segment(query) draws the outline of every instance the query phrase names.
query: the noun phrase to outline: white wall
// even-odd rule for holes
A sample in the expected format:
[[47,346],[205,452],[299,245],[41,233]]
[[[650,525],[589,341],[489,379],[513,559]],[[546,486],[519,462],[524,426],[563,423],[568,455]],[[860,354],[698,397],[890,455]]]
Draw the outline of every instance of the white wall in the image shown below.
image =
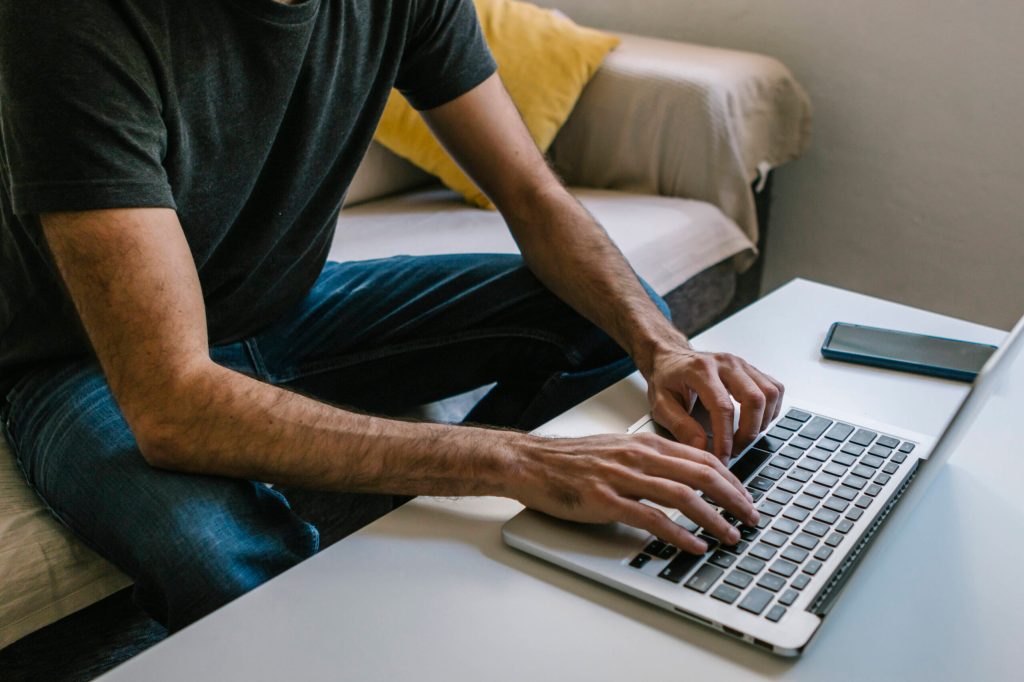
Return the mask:
[[786,62],[810,93],[815,105],[814,142],[808,155],[776,173],[776,200],[767,250],[765,286],[772,289],[794,276],[802,276],[1007,329],[1024,310],[1024,1],[1012,0],[559,0],[553,3],[579,22],[599,27],[766,53]]

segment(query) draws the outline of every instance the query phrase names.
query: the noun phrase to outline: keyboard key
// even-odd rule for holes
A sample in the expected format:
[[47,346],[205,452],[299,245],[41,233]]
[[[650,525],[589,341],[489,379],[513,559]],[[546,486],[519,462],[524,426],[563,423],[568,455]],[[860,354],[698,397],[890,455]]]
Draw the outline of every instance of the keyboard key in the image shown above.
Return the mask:
[[829,526],[819,521],[810,521],[803,528],[804,532],[819,537],[824,537],[830,530]]
[[807,550],[794,546],[790,546],[785,549],[781,555],[781,557],[787,560],[798,564],[803,562],[809,554]]
[[811,418],[811,414],[800,410],[794,409],[790,409],[785,416],[788,419],[792,419],[802,423],[806,422]]
[[821,561],[825,561],[831,556],[834,551],[831,547],[827,546],[823,546],[818,549],[814,554],[814,558]]
[[734,603],[741,593],[740,590],[728,585],[722,584],[711,593],[712,597],[729,604]]
[[852,474],[859,476],[866,479],[870,479],[874,474],[874,470],[870,467],[866,466],[862,464],[857,464],[851,471]]
[[635,568],[641,568],[647,564],[651,560],[651,556],[643,553],[636,555],[632,560],[629,565]]
[[644,550],[647,554],[655,555],[659,554],[666,546],[666,543],[660,540],[655,539],[646,546]]
[[772,456],[772,453],[766,452],[756,448],[752,448],[744,454],[742,458],[733,464],[731,468],[732,473],[740,480],[744,481],[766,461]]
[[845,534],[849,532],[853,527],[854,523],[848,519],[844,519],[836,526],[836,530],[841,533]]
[[848,469],[846,467],[836,463],[837,462],[831,462],[825,466],[824,472],[838,477],[841,477],[847,474]]
[[808,455],[808,457],[800,461],[797,466],[801,469],[811,472],[816,472],[820,468],[822,463]]
[[849,510],[846,515],[846,518],[850,520],[855,522],[860,519],[863,514],[863,510],[855,507]]
[[790,445],[787,445],[781,450],[779,454],[786,457],[796,460],[801,458],[804,454],[804,449],[799,449]]
[[789,472],[789,477],[803,483],[807,482],[813,476],[812,472],[799,468],[795,468]]
[[789,478],[788,478],[777,483],[778,488],[789,493],[797,493],[803,485],[799,482]]
[[796,531],[799,526],[799,524],[789,519],[782,518],[774,522],[773,529],[779,532],[789,535]]
[[846,453],[838,453],[833,459],[834,462],[846,467],[853,465],[856,461],[855,457]]
[[682,580],[698,563],[702,561],[705,555],[693,555],[685,552],[681,552],[659,573],[659,577],[677,583],[681,582]]
[[817,499],[805,494],[796,498],[794,505],[808,510],[812,510],[816,508],[819,502]]
[[770,490],[774,484],[772,480],[761,476],[757,476],[749,482],[748,486],[766,492]]
[[780,559],[773,563],[769,569],[772,572],[787,578],[793,575],[797,571],[798,567],[796,564],[786,561]]
[[760,531],[756,528],[744,525],[738,527],[742,541],[751,541],[758,536]]
[[786,614],[786,610],[783,606],[776,604],[771,608],[765,616],[769,621],[774,622],[778,622]]
[[911,453],[915,447],[915,443],[905,442],[899,447],[899,451],[903,453]]
[[804,489],[805,494],[821,499],[828,495],[830,491],[827,487],[813,482]]
[[877,444],[873,446],[868,450],[869,454],[880,457],[884,459],[889,457],[892,453],[892,449]]
[[734,545],[723,545],[721,549],[736,555],[740,555],[749,547],[749,543],[744,541],[740,541]]
[[850,501],[854,500],[857,496],[857,491],[849,487],[848,488],[845,484],[838,487],[834,492],[834,497],[839,497],[845,500]]
[[876,483],[872,483],[864,490],[865,494],[874,497],[878,495],[882,491],[882,486]]
[[813,440],[805,437],[797,435],[791,438],[788,445],[795,447],[805,450],[811,446],[814,442]]
[[795,602],[799,595],[797,591],[792,589],[788,589],[779,597],[778,602],[786,606],[790,606]]
[[808,574],[813,576],[819,571],[822,565],[821,561],[813,560],[804,566],[803,571]]
[[681,527],[689,532],[694,533],[699,529],[699,525],[693,522],[686,517],[682,515],[675,517],[674,522]]
[[865,465],[873,469],[877,469],[885,463],[885,460],[881,458],[874,455],[869,454],[864,457],[861,461],[861,465]]
[[686,587],[701,593],[706,593],[723,573],[722,569],[707,563],[704,563],[685,584]]
[[850,425],[841,423],[836,423],[825,435],[826,438],[836,441],[845,441],[854,431],[854,427]]
[[753,578],[750,574],[740,571],[733,571],[725,578],[724,583],[735,586],[740,589],[744,589],[752,582]]
[[777,503],[767,500],[760,503],[756,508],[761,514],[771,517],[775,516],[781,512],[783,507]]
[[718,550],[710,557],[709,562],[721,568],[729,568],[736,560],[736,556],[733,555],[720,550]]
[[783,546],[789,539],[786,534],[773,530],[768,531],[762,536],[761,541],[772,546],[779,547]]
[[775,490],[767,496],[767,500],[783,505],[788,504],[793,498],[793,494],[780,490]]
[[883,436],[878,436],[878,444],[882,445],[889,448],[895,448],[900,442],[899,440],[890,436]]
[[782,418],[776,423],[776,427],[782,428],[791,431],[797,431],[801,428],[803,424],[802,422],[791,418],[787,416]]
[[764,561],[751,556],[746,556],[741,559],[737,566],[740,569],[748,573],[755,575],[759,573],[764,567],[766,565]]
[[902,464],[907,458],[907,454],[900,452],[896,452],[892,457],[892,461],[898,464]]
[[833,496],[826,501],[823,506],[828,509],[841,513],[849,506],[849,502],[840,498]]
[[883,486],[887,484],[891,478],[890,474],[883,473],[879,473],[875,478],[876,483]]
[[762,498],[764,494],[762,490],[753,489],[748,487],[747,490],[750,494],[754,502],[758,501]]
[[708,552],[715,550],[719,545],[720,543],[718,539],[706,533],[702,533],[697,537],[704,541],[708,548]]
[[873,441],[877,434],[873,432],[863,429],[858,429],[854,435],[850,438],[850,442],[858,445],[865,446],[869,445]]
[[789,439],[793,435],[793,431],[782,428],[777,425],[777,426],[771,429],[767,432],[767,436],[784,441]]
[[760,476],[774,481],[777,481],[785,475],[785,471],[772,466],[765,466],[759,473]]
[[770,461],[770,465],[780,469],[787,470],[792,467],[792,465],[796,463],[796,460],[780,455],[774,458]]
[[807,452],[807,457],[808,457],[819,462],[825,462],[833,455],[830,451],[817,447]]
[[891,475],[895,473],[898,469],[899,464],[895,462],[890,462],[882,468],[883,473]]
[[785,444],[785,440],[771,436],[765,435],[757,443],[755,447],[768,452],[775,453]]
[[783,517],[794,520],[794,521],[801,522],[809,516],[809,512],[807,510],[797,507],[790,507],[784,512]]
[[815,513],[813,518],[819,522],[830,525],[836,522],[839,518],[839,513],[833,510],[822,508]]
[[776,592],[784,587],[786,583],[785,579],[777,575],[770,573],[766,573],[758,580],[757,585],[766,589]]
[[771,517],[766,516],[762,515],[759,519],[757,524],[757,528],[762,530],[771,522]]
[[863,477],[852,474],[843,480],[843,485],[857,490],[861,490],[868,484],[868,479]]
[[832,533],[825,541],[826,545],[832,547],[836,547],[841,543],[843,539],[843,535],[838,533]]
[[830,453],[834,452],[838,449],[839,445],[837,442],[828,440],[821,440],[816,444],[816,449],[824,450]]
[[677,548],[671,545],[666,545],[662,550],[657,556],[662,559],[668,559],[672,557],[676,552]]
[[818,438],[832,425],[832,421],[815,415],[811,420],[803,429],[799,434],[815,440]]
[[799,533],[793,540],[793,544],[798,547],[808,550],[814,549],[818,543],[818,539],[805,533]]
[[758,616],[766,607],[773,597],[772,593],[762,589],[753,588],[740,603],[739,607]]
[[840,480],[838,477],[830,473],[822,473],[814,479],[815,483],[831,488]]
[[865,449],[864,446],[847,442],[842,448],[842,452],[849,454],[856,457],[862,455]]
[[775,555],[777,551],[775,548],[763,543],[757,543],[749,552],[749,556],[766,561],[771,559]]
[[865,509],[869,507],[872,501],[871,497],[866,495],[862,495],[855,503],[856,506]]
[[798,590],[803,590],[811,580],[810,576],[806,575],[800,575],[793,579],[791,586]]

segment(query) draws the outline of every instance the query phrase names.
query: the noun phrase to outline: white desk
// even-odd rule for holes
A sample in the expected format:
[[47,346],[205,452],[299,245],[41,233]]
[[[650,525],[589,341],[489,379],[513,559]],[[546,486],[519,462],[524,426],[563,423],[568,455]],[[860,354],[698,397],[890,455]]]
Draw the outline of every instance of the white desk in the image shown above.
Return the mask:
[[[499,527],[521,507],[504,499],[416,500],[109,673],[108,680],[606,680],[620,682],[639,679],[720,681],[746,678],[980,680],[1022,678],[1024,619],[1024,505],[1019,494],[1024,468],[1020,446],[1009,439],[1020,430],[1024,381],[985,415],[986,426],[965,442],[916,506],[897,509],[802,659],[780,659],[507,548],[500,542]],[[1005,335],[996,330],[798,280],[697,338],[699,347],[733,351],[785,381],[789,398],[828,390],[833,406],[901,423],[924,434],[938,435],[966,392],[963,384],[823,361],[817,352],[826,329],[836,319],[996,343]],[[544,431],[568,435],[622,430],[646,410],[642,381],[633,376],[550,423]],[[1024,365],[1014,369],[1024,379]]]

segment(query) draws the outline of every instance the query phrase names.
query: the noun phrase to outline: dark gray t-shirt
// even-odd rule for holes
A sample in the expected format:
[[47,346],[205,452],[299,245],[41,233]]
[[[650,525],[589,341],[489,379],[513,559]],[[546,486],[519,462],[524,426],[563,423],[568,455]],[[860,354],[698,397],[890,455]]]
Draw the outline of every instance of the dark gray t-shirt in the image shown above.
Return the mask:
[[211,344],[230,342],[255,332],[302,298],[322,269],[344,194],[370,142],[391,87],[398,87],[417,109],[434,108],[473,88],[496,70],[469,0],[310,0],[289,6],[270,0],[0,0],[0,385],[34,362],[88,355],[89,346],[43,242],[38,213],[122,207],[169,207],[177,210],[202,283]]

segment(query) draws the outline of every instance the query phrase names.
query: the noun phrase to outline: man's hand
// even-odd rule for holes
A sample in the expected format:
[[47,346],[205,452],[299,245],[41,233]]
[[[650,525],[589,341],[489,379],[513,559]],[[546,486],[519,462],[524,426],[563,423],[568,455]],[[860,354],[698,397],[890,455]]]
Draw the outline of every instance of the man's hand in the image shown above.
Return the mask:
[[660,510],[639,501],[645,499],[665,507],[678,509],[728,545],[739,542],[739,533],[699,495],[705,493],[746,524],[756,525],[759,517],[743,484],[708,452],[665,439],[652,433],[607,435],[568,439],[535,439],[521,448],[515,469],[519,473],[509,494],[530,507],[564,519],[595,523],[622,522],[647,531],[691,553],[704,553],[707,549],[706,543],[674,523]]
[[[724,462],[744,449],[779,415],[784,389],[782,384],[740,358],[726,353],[706,353],[695,351],[684,340],[654,353],[644,373],[648,381],[648,397],[655,420],[670,431],[679,441],[701,449],[708,449],[704,427],[690,414],[698,398],[710,414],[714,438],[713,453]],[[740,403],[739,425],[734,435],[734,405],[731,396]]]

